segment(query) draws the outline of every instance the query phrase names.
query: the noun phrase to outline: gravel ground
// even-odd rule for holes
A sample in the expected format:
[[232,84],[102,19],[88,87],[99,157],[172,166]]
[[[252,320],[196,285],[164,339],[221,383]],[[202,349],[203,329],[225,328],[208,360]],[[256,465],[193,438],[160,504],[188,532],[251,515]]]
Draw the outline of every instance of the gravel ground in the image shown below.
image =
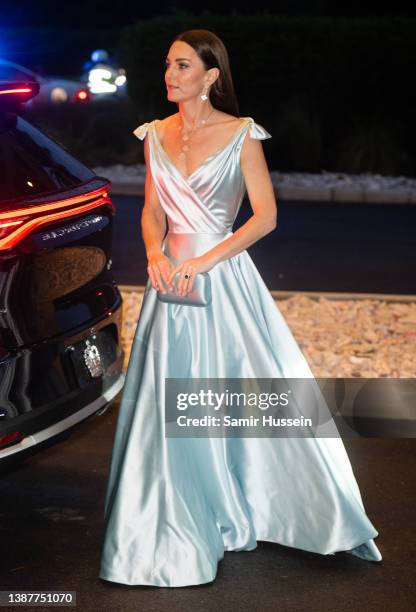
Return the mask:
[[[374,192],[383,190],[416,192],[416,178],[401,176],[386,176],[368,173],[356,174],[348,174],[340,172],[329,172],[324,170],[319,173],[307,173],[297,172],[287,173],[276,171],[270,171],[273,183],[276,187],[287,188],[295,187],[325,189],[360,189]],[[120,164],[109,166],[94,167],[94,171],[98,174],[107,177],[113,182],[134,183],[143,183],[145,176],[145,165],[139,164],[128,166]]]
[[[285,318],[295,338],[307,359],[315,377],[412,378],[416,377],[416,302],[395,302],[378,299],[330,299],[326,297],[313,298],[300,294],[274,301]],[[123,317],[122,344],[125,351],[125,360],[124,367],[127,368],[131,344],[137,324],[143,296],[143,290],[121,290],[123,301]]]

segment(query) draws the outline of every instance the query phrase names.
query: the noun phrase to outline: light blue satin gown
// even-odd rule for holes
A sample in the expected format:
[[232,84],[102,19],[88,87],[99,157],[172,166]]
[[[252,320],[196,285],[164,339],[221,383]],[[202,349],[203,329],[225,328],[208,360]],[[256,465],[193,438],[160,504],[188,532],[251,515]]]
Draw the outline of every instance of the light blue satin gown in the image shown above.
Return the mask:
[[[383,559],[372,538],[379,534],[367,516],[342,438],[165,438],[164,403],[164,378],[264,378],[283,377],[314,378],[311,369],[246,249],[211,268],[212,304],[206,308],[163,303],[148,280],[133,342],[118,418],[105,501],[105,528],[99,577],[105,580],[132,585],[179,587],[212,582],[225,551],[251,551],[260,540],[326,555],[343,550],[371,562]],[[140,125],[133,133],[140,139],[149,138],[150,168],[159,200],[167,216],[169,229],[162,247],[173,263],[202,254],[230,235],[246,190],[239,159],[244,138],[266,139],[272,136],[250,117],[245,117],[228,144],[205,160],[189,177],[185,178],[162,147],[155,127],[157,120]]]

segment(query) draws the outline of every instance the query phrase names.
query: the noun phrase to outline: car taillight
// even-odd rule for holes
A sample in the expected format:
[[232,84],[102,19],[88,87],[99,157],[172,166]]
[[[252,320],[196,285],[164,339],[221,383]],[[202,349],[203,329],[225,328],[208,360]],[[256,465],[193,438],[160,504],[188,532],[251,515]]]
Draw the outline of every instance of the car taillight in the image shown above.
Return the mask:
[[27,93],[31,93],[33,92],[32,88],[28,87],[18,87],[20,88],[6,89],[0,89],[0,94],[16,94]]
[[0,212],[0,251],[12,248],[28,234],[41,225],[49,223],[82,213],[106,204],[114,207],[108,195],[108,192],[111,182],[105,186],[85,194],[51,202],[39,203],[29,206],[5,212]]
[[75,96],[78,101],[85,101],[89,99],[90,97],[90,95],[88,91],[84,89],[80,89],[82,90],[77,91],[76,96]]
[[23,103],[36,96],[39,92],[39,83],[35,82],[20,82],[0,81],[0,108],[8,110],[13,110],[19,107]]
[[13,444],[19,443],[25,436],[22,432],[17,431],[4,435],[0,436],[0,448],[4,448]]

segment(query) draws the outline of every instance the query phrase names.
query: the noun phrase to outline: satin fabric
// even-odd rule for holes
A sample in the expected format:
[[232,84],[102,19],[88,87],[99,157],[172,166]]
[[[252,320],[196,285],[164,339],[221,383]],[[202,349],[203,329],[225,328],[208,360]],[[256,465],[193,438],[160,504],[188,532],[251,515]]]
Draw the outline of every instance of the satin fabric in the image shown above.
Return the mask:
[[[368,561],[380,561],[382,557],[372,538],[379,534],[367,516],[353,470],[341,438],[165,438],[164,405],[164,379],[168,377],[256,378],[283,377],[314,378],[311,369],[250,257],[245,250],[211,268],[212,305],[202,308],[160,302],[149,278],[133,342],[116,429],[105,502],[105,528],[99,576],[105,580],[132,585],[178,587],[212,582],[225,551],[251,551],[260,539],[325,555],[346,551]],[[140,138],[149,137],[150,170],[161,205],[167,216],[169,229],[163,244],[164,252],[176,263],[203,253],[232,234],[232,227],[246,190],[240,166],[240,151],[245,137],[264,139],[272,136],[250,117],[245,117],[228,144],[205,160],[191,176],[184,177],[164,150],[158,138],[154,121],[140,125],[133,133]]]

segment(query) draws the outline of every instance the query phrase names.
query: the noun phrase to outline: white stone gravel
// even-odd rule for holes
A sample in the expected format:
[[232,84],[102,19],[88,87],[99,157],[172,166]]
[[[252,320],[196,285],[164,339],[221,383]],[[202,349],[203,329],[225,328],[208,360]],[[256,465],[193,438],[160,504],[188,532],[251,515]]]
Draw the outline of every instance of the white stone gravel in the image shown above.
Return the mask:
[[[365,173],[361,174],[349,174],[337,172],[328,172],[324,170],[319,174],[295,172],[287,173],[276,171],[270,172],[274,186],[279,189],[294,188],[317,190],[339,190],[348,192],[363,191],[376,193],[385,191],[412,194],[416,195],[416,178],[401,176],[385,176],[378,174]],[[142,185],[145,177],[145,166],[141,164],[127,166],[120,164],[109,166],[100,166],[93,169],[99,175],[104,176],[116,184]]]
[[[403,303],[378,299],[332,299],[325,297],[314,299],[300,293],[286,299],[274,300],[277,306],[282,313],[316,377],[416,378],[416,302]],[[144,287],[127,289],[121,290],[123,300],[122,345],[125,352],[124,369],[127,369],[131,346],[142,304]]]
[[348,189],[355,188],[370,190],[374,191],[379,190],[411,190],[416,192],[416,179],[402,176],[393,177],[367,173],[351,175],[350,174],[329,172],[323,170],[320,174],[302,173],[283,173],[276,171],[272,171],[271,174],[273,181],[276,186],[287,186],[327,188],[344,188]]

